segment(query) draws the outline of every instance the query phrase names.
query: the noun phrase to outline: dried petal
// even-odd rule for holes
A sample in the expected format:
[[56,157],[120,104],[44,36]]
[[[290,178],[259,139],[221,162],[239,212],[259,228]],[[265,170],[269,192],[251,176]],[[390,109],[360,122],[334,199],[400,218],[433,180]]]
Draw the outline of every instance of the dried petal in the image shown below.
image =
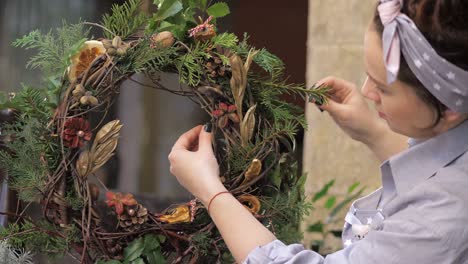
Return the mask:
[[223,102],[219,103],[219,109],[225,112],[229,111],[228,110],[228,107],[226,103],[221,103]]
[[225,114],[224,113],[222,110],[218,109],[217,109],[213,111],[212,114],[213,116],[217,118]]
[[218,124],[217,122],[219,128],[225,128],[227,126],[229,118],[225,115],[221,116],[218,120]]
[[239,123],[240,121],[240,119],[237,113],[229,113],[228,115],[229,119],[235,123]]

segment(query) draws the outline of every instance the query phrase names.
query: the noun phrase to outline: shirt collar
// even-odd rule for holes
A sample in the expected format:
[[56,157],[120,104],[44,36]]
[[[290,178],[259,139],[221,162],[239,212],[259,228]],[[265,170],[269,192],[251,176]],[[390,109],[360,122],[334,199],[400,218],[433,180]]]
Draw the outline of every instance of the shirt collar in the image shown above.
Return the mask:
[[[464,121],[463,123],[435,137],[422,141],[411,140],[410,148],[392,157],[381,165],[383,179],[387,178],[386,174],[390,174],[392,180],[387,179],[383,181],[383,190],[396,188],[397,193],[402,193],[409,190],[422,181],[431,177],[439,170],[453,161],[464,153],[468,151],[468,121]],[[391,173],[383,171],[390,166]],[[393,186],[386,186],[386,182],[391,182]]]

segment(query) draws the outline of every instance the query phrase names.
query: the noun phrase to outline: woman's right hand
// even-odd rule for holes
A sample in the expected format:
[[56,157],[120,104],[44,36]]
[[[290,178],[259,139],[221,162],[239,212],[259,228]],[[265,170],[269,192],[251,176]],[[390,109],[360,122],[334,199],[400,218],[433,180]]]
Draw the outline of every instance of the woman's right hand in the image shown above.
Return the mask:
[[375,143],[373,141],[378,139],[379,131],[383,126],[378,117],[370,108],[364,97],[353,83],[333,77],[328,77],[318,82],[318,84],[330,87],[329,98],[327,103],[319,107],[324,110],[327,111],[334,120],[350,137],[367,145]]

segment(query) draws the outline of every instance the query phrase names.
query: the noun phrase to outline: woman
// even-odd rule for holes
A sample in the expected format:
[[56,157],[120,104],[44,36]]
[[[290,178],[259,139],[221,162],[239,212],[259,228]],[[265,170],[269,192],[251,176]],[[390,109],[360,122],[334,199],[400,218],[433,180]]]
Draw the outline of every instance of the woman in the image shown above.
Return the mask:
[[[312,251],[304,249],[302,245],[285,245],[276,239],[274,235],[256,220],[231,194],[227,193],[219,178],[217,161],[214,157],[211,142],[210,126],[199,126],[186,133],[178,140],[169,156],[172,172],[180,183],[204,203],[237,262],[257,263],[468,263],[468,36],[468,0],[380,0],[376,14],[365,36],[365,59],[368,78],[362,88],[362,94],[350,83],[330,76],[319,83],[332,87],[329,103],[320,107],[328,112],[338,125],[354,139],[365,143],[382,162],[381,169],[383,186],[373,193],[353,203],[346,217],[343,238],[345,248],[324,258]],[[372,101],[384,124],[369,109],[364,97]],[[195,143],[199,143],[196,151],[189,149]],[[405,136],[410,138],[408,149]]]

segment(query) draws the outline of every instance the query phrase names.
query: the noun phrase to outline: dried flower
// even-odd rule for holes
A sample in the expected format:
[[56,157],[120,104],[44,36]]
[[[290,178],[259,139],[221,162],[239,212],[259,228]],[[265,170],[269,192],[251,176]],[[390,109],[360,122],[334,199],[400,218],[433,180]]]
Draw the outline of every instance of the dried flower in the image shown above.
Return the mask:
[[225,103],[221,102],[220,104],[219,102],[218,108],[212,111],[212,116],[218,119],[218,127],[223,128],[227,126],[229,119],[233,122],[235,123],[239,123],[240,119],[237,113],[237,107],[234,105],[228,105]]
[[115,207],[115,210],[118,215],[122,214],[124,210],[124,205],[129,206],[133,206],[137,204],[137,202],[134,198],[132,194],[130,194],[114,193],[110,191],[106,193],[106,199],[107,197],[106,204],[110,207]]
[[191,210],[188,205],[184,204],[185,205],[180,205],[177,207],[169,211],[169,214],[159,215],[157,215],[158,220],[162,222],[165,222],[170,224],[181,223],[187,223],[191,221],[191,213],[190,215]]
[[89,141],[93,134],[89,131],[90,127],[90,123],[82,117],[76,117],[70,119],[65,122],[64,126],[65,128],[62,134],[62,137],[64,141],[64,146],[72,148],[79,148],[83,147],[85,141]]

